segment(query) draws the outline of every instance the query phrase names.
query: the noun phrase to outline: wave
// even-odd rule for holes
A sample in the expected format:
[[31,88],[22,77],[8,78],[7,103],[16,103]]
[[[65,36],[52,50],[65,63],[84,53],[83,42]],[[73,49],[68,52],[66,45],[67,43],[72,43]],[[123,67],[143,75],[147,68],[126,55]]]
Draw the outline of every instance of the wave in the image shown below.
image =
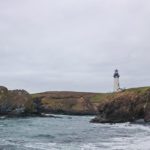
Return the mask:
[[24,147],[28,148],[27,149],[31,148],[29,149],[33,148],[31,149],[42,150],[58,150],[58,149],[54,147],[58,144],[54,143],[27,143],[29,144],[25,144]]
[[32,137],[35,138],[40,138],[53,139],[56,137],[49,134],[40,134],[38,135]]

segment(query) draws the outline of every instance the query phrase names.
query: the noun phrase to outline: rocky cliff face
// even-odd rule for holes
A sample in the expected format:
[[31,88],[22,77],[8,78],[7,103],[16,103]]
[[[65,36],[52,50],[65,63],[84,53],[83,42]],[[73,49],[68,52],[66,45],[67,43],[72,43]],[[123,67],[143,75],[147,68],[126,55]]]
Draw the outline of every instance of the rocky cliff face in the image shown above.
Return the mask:
[[110,97],[110,99],[104,100],[98,107],[99,115],[90,122],[105,123],[111,123],[130,122],[140,119],[144,119],[146,121],[150,121],[150,88],[140,88],[138,89],[134,89],[126,90],[126,91],[113,94]]
[[24,90],[13,90],[11,91],[6,88],[7,87],[0,86],[0,115],[8,115],[12,116],[17,115],[21,115],[33,112],[34,110],[34,108],[30,94]]
[[94,93],[72,92],[47,92],[36,94],[30,94],[24,90],[8,90],[6,87],[0,86],[0,115],[15,116],[22,116],[39,115],[39,116],[43,113],[65,114],[70,115],[97,115],[97,117],[92,120],[92,122],[103,123],[115,123],[133,121],[140,119],[144,119],[146,122],[150,121],[150,88],[145,88],[129,89],[122,92],[116,93]]
[[94,106],[91,101],[90,101],[92,97],[96,95],[97,94],[91,93],[70,92],[45,92],[43,93],[30,95],[27,91],[23,90],[9,90],[5,87],[1,86],[0,89],[0,115],[15,116],[40,115],[39,116],[43,113],[65,114],[70,115],[96,115],[97,113],[97,107]]

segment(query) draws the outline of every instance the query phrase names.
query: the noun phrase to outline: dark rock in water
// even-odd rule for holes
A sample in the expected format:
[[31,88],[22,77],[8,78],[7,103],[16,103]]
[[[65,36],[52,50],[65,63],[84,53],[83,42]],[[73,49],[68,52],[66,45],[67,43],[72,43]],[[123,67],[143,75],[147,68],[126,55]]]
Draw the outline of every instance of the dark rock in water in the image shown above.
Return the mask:
[[146,114],[144,118],[145,122],[150,122],[150,112],[146,113]]
[[116,123],[127,122],[131,122],[135,121],[139,119],[145,119],[145,121],[150,121],[150,106],[149,108],[150,102],[150,90],[146,90],[148,91],[140,92],[131,91],[122,92],[114,94],[114,98],[113,96],[112,99],[107,100],[100,104],[98,108],[99,114],[98,116],[91,120],[91,122],[96,123]]
[[145,123],[144,119],[138,119],[140,120],[136,120],[136,121],[132,123],[135,124],[133,123],[138,124],[144,124]]

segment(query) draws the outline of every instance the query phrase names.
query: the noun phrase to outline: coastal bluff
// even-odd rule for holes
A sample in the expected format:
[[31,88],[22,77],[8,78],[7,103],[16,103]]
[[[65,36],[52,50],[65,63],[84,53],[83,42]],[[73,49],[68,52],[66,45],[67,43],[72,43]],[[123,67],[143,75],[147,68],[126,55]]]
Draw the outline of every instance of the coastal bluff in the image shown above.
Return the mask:
[[9,90],[5,87],[4,86],[0,86],[0,116],[6,115],[7,116],[11,116],[11,117],[30,114],[33,112],[34,112],[34,106],[33,104],[31,95],[26,91],[24,90]]
[[59,92],[57,91],[56,91],[47,92],[35,94],[32,95],[32,97],[34,104],[36,104],[38,112],[47,113],[59,114],[72,115],[95,115],[99,112],[97,112],[97,108],[92,102],[93,97],[94,97],[98,94],[96,93],[79,92],[75,92],[61,91]]
[[29,94],[27,91],[23,90],[9,90],[5,87],[4,86],[0,86],[0,116],[19,117],[19,116],[23,117],[28,116],[39,116],[43,117],[44,115],[42,114],[54,114],[75,115],[97,115],[97,108],[96,106],[92,104],[91,99],[97,95],[97,93],[76,92],[46,92],[33,94]]
[[82,92],[54,91],[50,91],[41,93],[37,93],[31,94],[24,90],[8,90],[5,86],[0,86],[0,116],[18,117],[19,116],[25,117],[26,116],[42,116],[42,114],[53,114],[76,115],[90,115],[97,116],[90,122],[97,123],[114,123],[129,122],[133,122],[137,120],[142,119],[146,122],[150,122],[150,87],[134,88],[114,93],[98,93]]
[[125,90],[121,92],[107,94],[107,96],[103,99],[101,101],[98,107],[98,112],[99,114],[95,118],[91,120],[91,122],[96,123],[114,123],[133,122],[139,120],[144,120],[145,122],[149,122],[150,120],[150,87],[143,87],[141,88],[134,88]]

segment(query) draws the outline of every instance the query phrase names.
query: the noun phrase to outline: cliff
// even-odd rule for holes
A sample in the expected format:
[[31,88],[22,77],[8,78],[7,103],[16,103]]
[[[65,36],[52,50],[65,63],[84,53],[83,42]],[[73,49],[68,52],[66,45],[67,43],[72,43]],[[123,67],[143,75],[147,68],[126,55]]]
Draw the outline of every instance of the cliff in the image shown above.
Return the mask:
[[32,102],[32,98],[28,92],[24,90],[8,90],[6,87],[0,86],[0,115],[4,115],[15,116],[29,114],[32,112],[34,112],[34,106]]
[[106,94],[105,98],[99,98],[99,102],[98,111],[99,112],[98,116],[91,121],[91,122],[102,123],[112,123],[129,122],[127,121],[131,122],[135,121],[139,119],[143,119],[146,121],[150,121],[150,87],[145,87],[141,88],[135,88],[126,90],[122,92]]
[[43,116],[40,114],[45,113],[61,114],[72,115],[98,115],[90,122],[103,123],[117,123],[122,122],[135,121],[139,119],[143,119],[146,121],[150,121],[150,87],[128,89],[124,91],[116,93],[97,93],[75,92],[46,92],[34,94],[30,94],[24,90],[8,90],[6,87],[0,86],[0,115],[15,116]]
[[43,116],[40,114],[45,113],[63,114],[70,115],[96,115],[97,113],[97,107],[91,103],[91,98],[98,94],[94,93],[74,92],[47,92],[35,94],[29,94],[27,91],[23,90],[8,90],[6,87],[0,86],[0,115],[15,116]]

